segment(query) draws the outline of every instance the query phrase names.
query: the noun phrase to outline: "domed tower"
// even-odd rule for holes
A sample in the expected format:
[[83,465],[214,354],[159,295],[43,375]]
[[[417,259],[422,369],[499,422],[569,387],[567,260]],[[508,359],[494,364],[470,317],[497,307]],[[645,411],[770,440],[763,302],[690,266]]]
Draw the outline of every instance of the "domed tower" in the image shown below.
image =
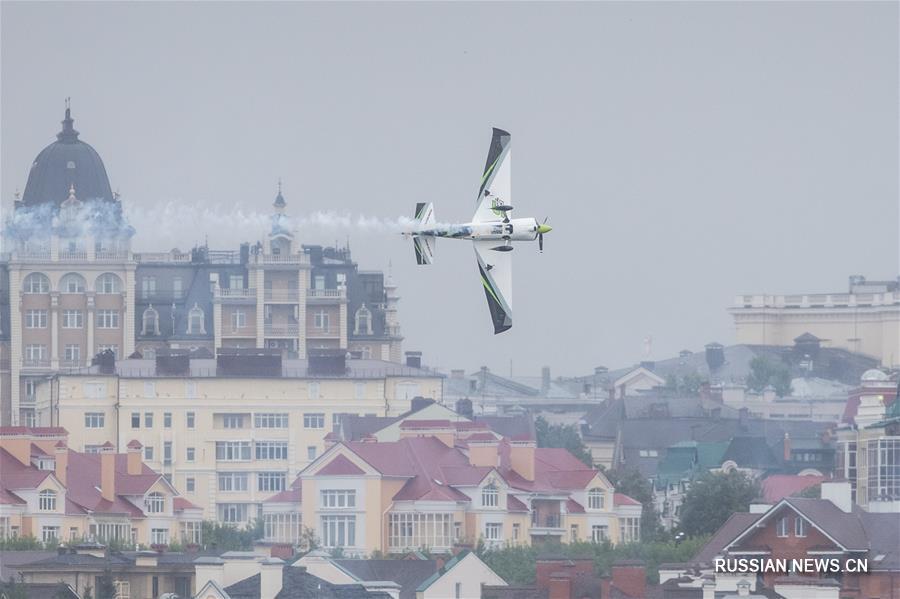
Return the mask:
[[278,185],[278,193],[273,203],[274,213],[271,218],[272,226],[269,234],[270,252],[273,254],[278,254],[285,255],[290,254],[292,249],[293,235],[288,226],[288,220],[285,214],[286,202],[282,194],[282,185],[279,178]]
[[57,135],[57,140],[42,150],[35,159],[30,169],[26,185],[21,200],[16,202],[16,208],[25,207],[34,207],[51,202],[57,209],[69,196],[72,188],[82,202],[97,200],[116,203],[102,159],[92,146],[78,139],[79,133],[75,130],[70,108],[67,103],[62,129]]

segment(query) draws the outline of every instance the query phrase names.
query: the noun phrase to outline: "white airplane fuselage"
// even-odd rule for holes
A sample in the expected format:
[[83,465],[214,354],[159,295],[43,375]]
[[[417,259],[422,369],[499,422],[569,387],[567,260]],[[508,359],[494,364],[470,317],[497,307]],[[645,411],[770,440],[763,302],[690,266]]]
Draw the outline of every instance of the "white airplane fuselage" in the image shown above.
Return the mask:
[[[501,219],[494,221],[475,222],[446,225],[420,229],[412,232],[416,235],[457,239],[512,241],[533,241],[537,239],[539,234],[543,232],[548,232],[549,227],[542,225],[534,218],[514,218],[505,222]],[[546,230],[542,231],[543,226]]]

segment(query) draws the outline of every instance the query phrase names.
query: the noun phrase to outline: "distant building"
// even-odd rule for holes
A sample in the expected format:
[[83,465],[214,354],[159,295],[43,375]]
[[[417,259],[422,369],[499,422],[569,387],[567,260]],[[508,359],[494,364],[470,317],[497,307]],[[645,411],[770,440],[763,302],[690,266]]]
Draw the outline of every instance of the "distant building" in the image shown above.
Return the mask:
[[33,537],[42,542],[117,542],[123,544],[166,545],[172,542],[200,543],[202,512],[180,496],[168,480],[143,462],[139,442],[129,443],[127,453],[116,453],[115,447],[108,442],[100,446],[95,454],[87,454],[68,448],[66,430],[59,427],[33,428],[3,426],[0,430],[0,538]]
[[375,360],[347,359],[344,351],[302,359],[284,359],[280,350],[222,349],[216,357],[192,357],[188,354],[157,355],[154,359],[130,359],[56,375],[36,388],[36,420],[47,425],[62,426],[71,431],[69,443],[80,451],[95,453],[107,443],[126,443],[134,439],[142,445],[143,459],[202,510],[203,517],[242,526],[258,516],[261,502],[287,489],[299,472],[325,451],[325,435],[334,430],[344,415],[396,416],[409,410],[414,397],[424,396],[440,401],[442,377],[426,369]]
[[34,425],[35,385],[58,371],[89,366],[97,353],[109,350],[118,360],[138,355],[152,360],[157,353],[184,350],[216,354],[220,348],[262,348],[282,350],[286,358],[304,358],[317,351],[342,349],[362,358],[400,362],[402,341],[397,308],[397,284],[379,272],[359,271],[348,250],[300,244],[287,224],[285,200],[279,185],[266,242],[244,243],[233,251],[216,251],[202,245],[189,251],[131,252],[134,230],[124,219],[118,193],[113,193],[100,155],[80,138],[68,107],[61,132],[34,160],[22,198],[4,229],[5,253],[0,258],[0,424]]
[[848,292],[783,295],[754,294],[737,296],[733,307],[729,310],[734,320],[737,342],[741,344],[789,346],[796,337],[808,332],[821,339],[824,347],[840,348],[874,357],[883,365],[889,367],[900,365],[900,278],[886,281],[867,281],[865,277],[854,275],[849,278]]
[[[409,420],[401,423],[401,439],[382,443],[373,438],[359,442],[336,443],[300,474],[297,490],[263,503],[263,516],[300,510],[302,525],[311,529],[323,549],[340,548],[347,555],[368,555],[374,551],[395,554],[427,547],[432,553],[448,553],[455,544],[483,542],[492,546],[560,541],[626,542],[639,540],[641,504],[617,492],[601,472],[587,467],[564,449],[537,448],[533,439],[509,439],[481,429],[461,430],[448,421]],[[270,538],[271,542],[299,543],[299,539]]]

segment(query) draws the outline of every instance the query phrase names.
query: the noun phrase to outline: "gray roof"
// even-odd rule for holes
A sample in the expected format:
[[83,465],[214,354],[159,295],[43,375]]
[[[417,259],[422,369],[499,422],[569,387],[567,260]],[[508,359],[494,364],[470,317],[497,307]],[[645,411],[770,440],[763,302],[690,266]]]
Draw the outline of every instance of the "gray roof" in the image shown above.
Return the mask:
[[14,551],[8,550],[0,551],[0,580],[9,580],[10,577],[17,577],[18,571],[18,566],[44,560],[54,556],[58,553],[54,551],[34,550]]
[[415,599],[417,588],[438,570],[438,563],[433,560],[416,560],[406,559],[402,560],[382,559],[338,559],[332,561],[362,581],[392,581],[401,586],[400,599]]
[[[317,599],[389,599],[390,595],[383,592],[369,592],[361,584],[333,584],[307,573],[304,567],[285,566],[282,571],[282,590],[276,595],[276,599],[307,599],[313,597]],[[260,573],[228,586],[224,590],[233,599],[260,599]]]

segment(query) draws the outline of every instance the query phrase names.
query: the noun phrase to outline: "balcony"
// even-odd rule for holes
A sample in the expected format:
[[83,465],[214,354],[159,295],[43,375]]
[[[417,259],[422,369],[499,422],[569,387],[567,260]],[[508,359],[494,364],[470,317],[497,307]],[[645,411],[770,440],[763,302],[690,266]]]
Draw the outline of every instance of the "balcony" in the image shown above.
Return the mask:
[[214,295],[216,301],[234,303],[252,303],[256,301],[256,288],[224,288],[216,287]]
[[139,294],[139,300],[147,302],[154,302],[158,303],[163,302],[169,302],[181,300],[185,295],[185,291],[172,289],[170,290],[142,289]]
[[884,293],[865,293],[853,294],[843,293],[831,294],[757,295],[740,295],[735,298],[734,307],[738,309],[745,308],[786,308],[793,309],[824,308],[845,308],[879,306],[888,306],[900,303],[900,294],[889,292]]
[[532,514],[531,535],[560,535],[564,534],[562,519],[560,514],[542,514],[536,512]]
[[95,253],[95,261],[115,261],[126,260],[129,252],[121,250],[100,250]]
[[295,289],[266,289],[264,292],[264,298],[266,302],[275,303],[279,302],[290,303],[298,303],[300,295],[299,290]]
[[25,357],[22,362],[24,368],[49,368],[51,363],[50,358],[29,358]]
[[257,263],[263,264],[280,265],[298,265],[308,263],[308,257],[303,254],[259,254],[255,256]]
[[312,339],[317,339],[338,338],[342,335],[339,327],[330,327],[328,328],[311,328],[307,330],[307,338]]
[[161,252],[153,253],[137,253],[134,255],[136,262],[151,264],[155,263],[159,264],[176,263],[191,263],[191,253]]
[[266,324],[264,330],[265,337],[289,337],[293,338],[299,335],[299,324]]
[[327,289],[307,289],[307,298],[314,300],[346,300],[346,287],[339,287],[341,288]]
[[70,251],[59,251],[59,257],[60,261],[87,261],[87,252],[84,250],[72,250]]

